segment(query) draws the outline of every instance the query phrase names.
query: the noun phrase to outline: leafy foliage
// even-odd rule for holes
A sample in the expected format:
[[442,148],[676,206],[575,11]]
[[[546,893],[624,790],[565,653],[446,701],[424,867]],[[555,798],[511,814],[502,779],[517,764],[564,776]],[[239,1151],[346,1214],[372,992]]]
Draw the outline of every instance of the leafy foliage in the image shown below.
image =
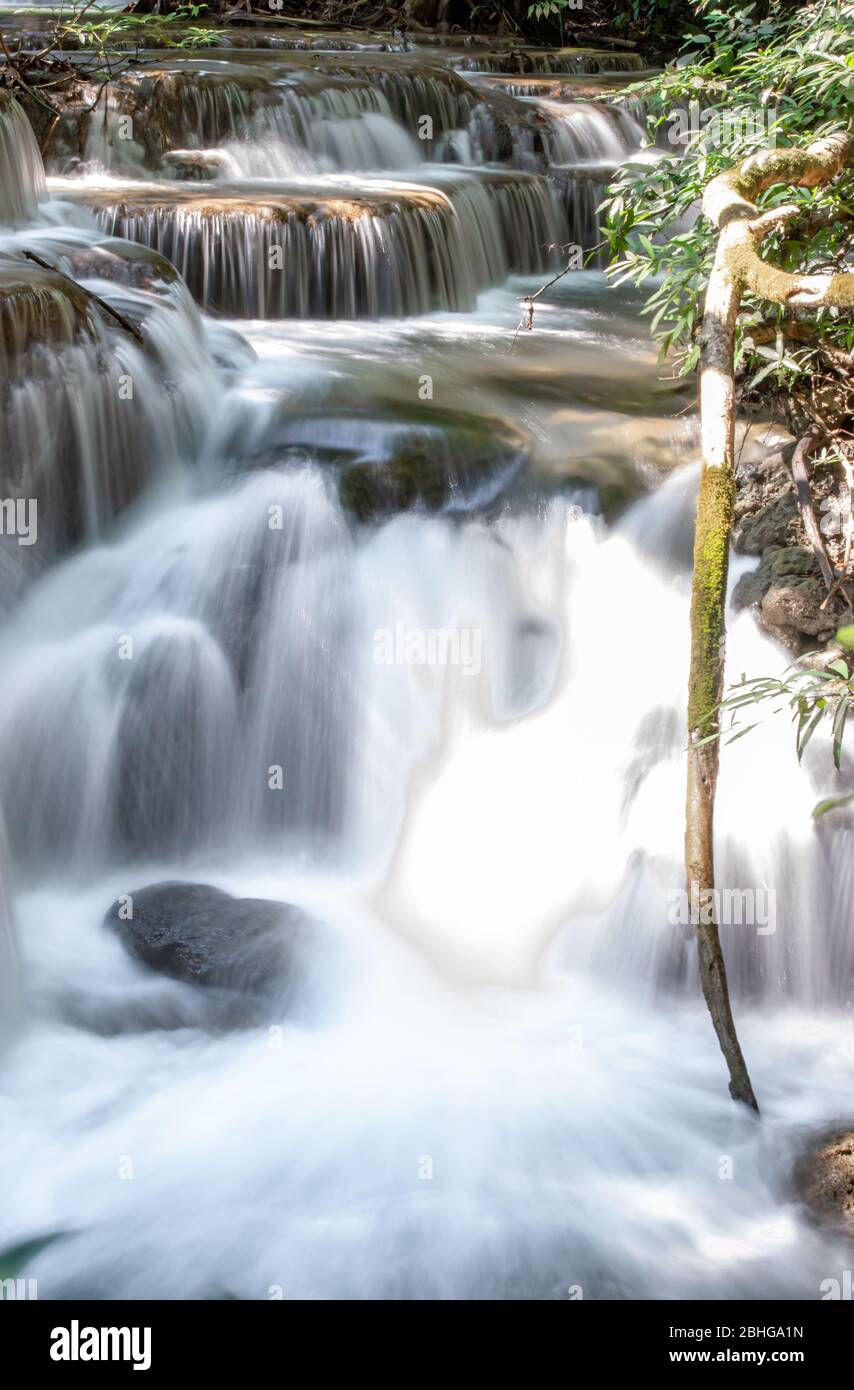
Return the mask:
[[628,0],[619,7],[612,25],[616,31],[625,30],[651,36],[658,36],[678,34],[680,30],[676,27],[681,21],[683,12],[688,7],[672,0]]
[[209,4],[177,3],[166,14],[134,13],[123,10],[97,8],[88,0],[76,0],[70,10],[59,10],[52,15],[49,28],[39,32],[39,46],[33,46],[25,26],[16,32],[17,44],[11,47],[12,35],[2,36],[4,63],[0,65],[0,86],[16,91],[39,135],[39,110],[58,118],[63,97],[77,90],[81,81],[97,82],[103,91],[106,84],[139,59],[143,49],[161,48],[179,51],[210,44],[214,29],[206,18],[216,0]]
[[[827,665],[790,668],[780,678],[761,677],[736,683],[709,720],[717,724],[720,712],[729,713],[729,736],[724,742],[732,743],[758,726],[759,720],[738,728],[740,714],[771,702],[774,714],[789,709],[794,724],[797,757],[799,762],[819,725],[830,725],[833,764],[838,772],[841,768],[841,757],[847,721],[854,710],[854,666],[840,656]],[[854,800],[854,791],[839,797],[825,798],[816,805],[812,815],[817,816]],[[719,736],[716,729],[701,742],[711,741]],[[853,629],[844,629],[837,635],[845,641],[845,632],[854,633]]]
[[[799,8],[774,0],[763,10],[756,4],[702,2],[697,10],[699,22],[685,38],[680,58],[659,77],[626,89],[620,96],[646,115],[649,140],[658,142],[662,157],[629,162],[619,172],[602,207],[614,278],[649,288],[645,306],[654,336],[681,374],[698,364],[702,296],[714,254],[715,232],[699,211],[703,191],[711,178],[761,148],[807,143],[832,131],[849,128],[854,118],[854,4],[824,0]],[[764,383],[788,390],[811,373],[825,344],[849,353],[854,345],[854,326],[835,311],[795,312],[746,297],[739,327],[736,364],[749,391]],[[797,203],[802,217],[767,242],[762,254],[786,269],[813,272],[844,269],[853,237],[854,176],[849,174],[823,190],[771,188],[762,204]],[[797,331],[791,343],[791,325],[797,318],[810,322],[810,332]]]
[[57,47],[76,47],[92,51],[108,62],[115,49],[140,48],[144,45],[176,49],[190,48],[210,42],[211,34],[210,27],[196,22],[205,17],[209,7],[205,4],[183,3],[164,14],[129,13],[124,10],[93,9],[85,0],[80,0],[69,16],[60,15],[56,36]]
[[574,5],[571,0],[538,0],[538,2],[529,6],[527,13],[528,18],[543,19],[557,18],[566,8],[577,8],[577,1]]

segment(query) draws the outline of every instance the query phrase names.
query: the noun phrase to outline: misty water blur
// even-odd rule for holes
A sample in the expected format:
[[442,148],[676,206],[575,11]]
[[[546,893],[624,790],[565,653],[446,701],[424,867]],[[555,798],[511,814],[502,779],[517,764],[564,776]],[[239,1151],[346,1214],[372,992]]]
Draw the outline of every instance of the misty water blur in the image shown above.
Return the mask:
[[[9,431],[49,515],[63,515],[39,568],[4,547],[0,786],[7,833],[0,839],[2,1004],[10,1023],[0,1080],[6,1180],[0,1246],[62,1232],[33,1262],[41,1297],[457,1298],[810,1297],[849,1260],[836,1238],[806,1222],[791,1186],[791,1162],[807,1129],[836,1120],[854,1074],[848,828],[816,834],[809,812],[823,786],[820,746],[799,769],[786,724],[772,722],[724,752],[719,800],[721,882],[775,890],[775,930],[724,929],[742,1039],[763,1109],[763,1126],[728,1100],[722,1059],[698,993],[693,942],[668,916],[681,871],[690,536],[697,479],[696,428],[678,383],[660,381],[635,301],[589,270],[564,279],[516,341],[521,295],[535,291],[570,235],[569,210],[546,166],[624,159],[638,128],[624,111],[530,94],[483,106],[458,54],[424,74],[410,55],[382,54],[380,80],[342,92],[338,57],[319,61],[312,85],[287,75],[274,116],[246,112],[237,58],[217,96],[173,98],[180,159],[217,152],[216,179],[193,186],[218,209],[185,211],[189,182],[90,139],[86,166],[45,184],[17,115],[0,112],[1,274],[22,276],[22,251],[36,246],[50,268],[28,283]],[[323,924],[300,1012],[280,1010],[233,1033],[211,1026],[195,987],[146,971],[102,923],[115,898],[173,877],[297,905]],[[354,520],[344,483],[348,469],[385,469],[412,453],[439,461],[455,482],[434,506]],[[405,630],[477,632],[481,667],[376,660],[377,635]],[[268,283],[253,217],[274,195],[293,213],[292,268]],[[746,615],[732,618],[730,672],[767,675],[786,661]],[[369,217],[317,227],[292,208],[304,198],[376,200]],[[408,111],[424,100],[444,125],[419,174]],[[504,167],[476,171],[450,159],[494,144],[513,113]],[[139,325],[139,342],[69,287],[69,275]],[[226,317],[206,318],[154,253],[165,251],[187,274],[198,299]],[[62,307],[40,347],[46,294]],[[549,138],[530,140],[529,111],[538,110]]]

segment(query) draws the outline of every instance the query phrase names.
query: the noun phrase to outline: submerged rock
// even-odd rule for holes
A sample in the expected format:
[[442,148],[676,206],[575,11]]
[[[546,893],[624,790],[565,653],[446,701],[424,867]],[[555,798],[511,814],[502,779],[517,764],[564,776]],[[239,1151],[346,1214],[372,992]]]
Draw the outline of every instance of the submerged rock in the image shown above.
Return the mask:
[[[282,395],[260,431],[243,409],[238,391],[223,449],[235,469],[278,469],[302,462],[307,457],[336,472],[341,506],[348,517],[366,523],[409,510],[431,513],[484,512],[502,498],[526,468],[532,449],[531,436],[511,419],[432,405],[414,406],[401,395],[409,384],[404,377],[373,378],[367,368],[359,379],[340,378],[324,384],[321,394],[308,385],[296,403],[293,394]],[[248,455],[245,440],[254,435],[255,449]],[[256,380],[265,383],[270,379],[262,372]]]
[[81,244],[73,239],[65,240],[60,232],[51,242],[42,237],[33,240],[33,248],[58,271],[76,281],[96,280],[134,289],[143,290],[166,295],[181,283],[177,270],[165,257],[145,246],[117,238],[106,238],[95,244]]
[[263,899],[237,898],[208,885],[170,880],[143,888],[115,902],[105,917],[105,925],[115,932],[126,949],[141,963],[176,980],[227,991],[257,995],[280,994],[283,988],[298,984],[305,972],[305,948],[313,932],[313,924],[300,910],[289,904]]
[[20,258],[7,255],[0,257],[0,361],[4,389],[10,380],[26,376],[30,370],[34,353],[58,349],[84,341],[94,342],[96,335],[91,298],[85,290],[64,276]]
[[854,1128],[823,1135],[817,1144],[797,1165],[795,1179],[801,1197],[818,1219],[837,1223],[854,1236]]
[[448,499],[450,488],[448,475],[440,463],[426,452],[414,450],[410,455],[382,464],[360,463],[349,468],[341,480],[340,493],[342,505],[360,521],[367,522],[382,516],[410,509],[419,505],[430,511],[439,511]]
[[432,512],[477,510],[490,505],[503,493],[524,466],[525,456],[521,449],[511,447],[507,440],[484,430],[479,437],[474,431],[456,430],[450,426],[445,438],[424,440],[413,434],[389,460],[356,462],[343,471],[339,487],[340,500],[345,511],[361,522],[369,522],[409,510]]

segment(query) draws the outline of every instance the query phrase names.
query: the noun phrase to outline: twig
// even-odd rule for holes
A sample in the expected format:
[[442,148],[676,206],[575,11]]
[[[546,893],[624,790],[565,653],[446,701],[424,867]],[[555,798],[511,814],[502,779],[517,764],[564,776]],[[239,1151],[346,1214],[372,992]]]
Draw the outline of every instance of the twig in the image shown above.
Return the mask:
[[827,588],[829,597],[835,585],[836,577],[828,559],[813,509],[806,462],[824,437],[824,431],[813,427],[797,444],[792,459],[791,468],[796,490],[797,504],[803,526],[814,553]]
[[847,514],[845,524],[846,537],[843,564],[843,569],[847,574],[851,562],[852,548],[854,544],[854,514],[852,510],[854,506],[854,474],[852,470],[851,463],[844,448],[840,448],[839,455],[844,474],[847,494]]
[[545,292],[572,270],[576,268],[570,263],[565,268],[558,272],[532,295],[522,297],[520,302],[527,307],[516,329],[509,351],[512,352],[514,346],[520,332],[524,327],[528,332],[533,329],[534,309],[534,304]]
[[25,258],[72,284],[90,300],[111,317],[144,348],[145,341],[141,332],[129,319],[94,292],[81,285],[45,260],[29,250],[25,250],[23,254]]
[[18,64],[11,54],[1,31],[0,33],[0,45],[7,61],[8,66],[13,79],[27,95],[55,115],[59,114],[53,104],[43,99],[36,90],[30,87],[21,74]]

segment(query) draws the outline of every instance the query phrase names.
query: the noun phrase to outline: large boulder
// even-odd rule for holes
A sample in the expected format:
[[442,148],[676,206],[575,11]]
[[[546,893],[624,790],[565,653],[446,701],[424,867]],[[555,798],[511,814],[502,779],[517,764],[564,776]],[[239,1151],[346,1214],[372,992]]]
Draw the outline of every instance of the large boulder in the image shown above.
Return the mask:
[[105,925],[112,929],[132,956],[150,968],[172,978],[208,988],[266,998],[297,987],[305,977],[306,949],[317,928],[304,913],[289,904],[262,899],[236,898],[209,885],[177,881],[150,885],[117,900],[106,914]]
[[742,576],[734,589],[732,600],[734,608],[757,607],[760,627],[797,656],[830,640],[845,617],[840,604],[824,606],[827,595],[814,555],[807,547],[771,546],[764,550],[758,568]]

